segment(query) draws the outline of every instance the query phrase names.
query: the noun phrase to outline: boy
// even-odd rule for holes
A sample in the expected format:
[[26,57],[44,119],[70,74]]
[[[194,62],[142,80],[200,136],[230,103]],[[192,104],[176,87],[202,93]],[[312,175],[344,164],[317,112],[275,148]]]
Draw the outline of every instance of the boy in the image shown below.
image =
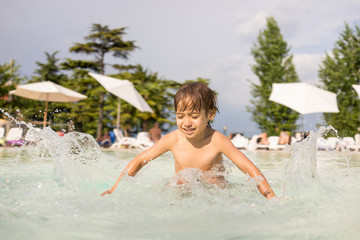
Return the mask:
[[[177,92],[174,98],[174,104],[176,115],[176,122],[178,129],[166,135],[150,148],[136,156],[126,167],[121,174],[112,188],[100,195],[111,194],[116,188],[121,178],[126,173],[130,176],[134,176],[141,168],[149,162],[167,151],[171,151],[174,157],[176,173],[187,168],[196,168],[202,170],[204,180],[213,183],[221,184],[223,177],[221,174],[208,174],[224,170],[222,153],[224,154],[243,172],[256,180],[259,191],[268,199],[276,197],[264,176],[256,166],[240,151],[235,147],[227,137],[211,128],[209,122],[213,120],[218,109],[215,95],[213,91],[204,84],[197,82],[185,83]],[[180,179],[177,184],[185,182]]]

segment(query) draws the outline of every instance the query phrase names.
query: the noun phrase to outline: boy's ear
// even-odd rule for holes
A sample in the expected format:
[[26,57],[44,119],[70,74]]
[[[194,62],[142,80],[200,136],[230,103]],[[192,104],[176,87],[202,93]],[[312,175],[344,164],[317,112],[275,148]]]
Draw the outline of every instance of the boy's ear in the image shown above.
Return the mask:
[[216,112],[217,111],[211,110],[209,112],[209,120],[213,120],[215,116]]

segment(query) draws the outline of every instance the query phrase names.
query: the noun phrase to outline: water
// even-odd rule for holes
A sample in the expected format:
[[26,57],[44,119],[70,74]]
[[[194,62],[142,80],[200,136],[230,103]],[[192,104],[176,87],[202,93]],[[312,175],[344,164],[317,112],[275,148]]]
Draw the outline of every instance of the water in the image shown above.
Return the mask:
[[100,193],[112,186],[122,170],[132,158],[138,154],[141,150],[101,151],[91,136],[80,133],[70,133],[61,138],[48,127],[40,132],[33,132],[33,143],[20,148],[0,148],[0,239],[360,239],[359,223],[360,217],[360,153],[350,152],[315,152],[314,140],[330,129],[321,129],[304,142],[284,151],[248,151],[244,152],[262,171],[280,199],[276,201],[265,199],[250,180],[231,163],[227,161],[228,174],[226,178],[229,183],[225,189],[197,181],[198,171],[189,169],[185,174],[189,177],[191,183],[178,186],[171,183],[174,172],[174,165],[172,155],[167,153],[148,164],[134,177],[124,177],[113,194],[105,197],[99,197]]

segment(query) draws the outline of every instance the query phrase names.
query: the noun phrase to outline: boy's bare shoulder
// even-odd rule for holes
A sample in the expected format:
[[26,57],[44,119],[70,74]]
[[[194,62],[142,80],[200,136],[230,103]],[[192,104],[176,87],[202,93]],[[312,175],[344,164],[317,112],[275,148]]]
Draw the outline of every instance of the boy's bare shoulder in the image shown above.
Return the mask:
[[164,144],[170,145],[174,144],[179,138],[180,132],[177,128],[177,130],[175,130],[167,134],[160,139]]
[[177,138],[179,134],[179,130],[177,129],[165,135],[163,138],[166,138],[168,140],[175,138]]
[[230,144],[231,142],[225,135],[215,130],[214,131],[212,138],[212,142],[218,146],[223,146],[224,144],[227,145],[225,144]]
[[213,134],[213,140],[216,141],[222,141],[229,140],[225,135],[215,130],[212,131],[214,131]]

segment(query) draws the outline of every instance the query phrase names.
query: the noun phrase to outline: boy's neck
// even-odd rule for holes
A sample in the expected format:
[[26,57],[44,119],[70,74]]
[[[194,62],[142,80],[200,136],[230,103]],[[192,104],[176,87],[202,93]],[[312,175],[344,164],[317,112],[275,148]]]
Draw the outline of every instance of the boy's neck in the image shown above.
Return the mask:
[[215,132],[211,127],[207,127],[204,132],[193,138],[189,138],[185,136],[185,137],[189,143],[190,143],[195,147],[201,147],[209,143],[211,139],[212,134]]

